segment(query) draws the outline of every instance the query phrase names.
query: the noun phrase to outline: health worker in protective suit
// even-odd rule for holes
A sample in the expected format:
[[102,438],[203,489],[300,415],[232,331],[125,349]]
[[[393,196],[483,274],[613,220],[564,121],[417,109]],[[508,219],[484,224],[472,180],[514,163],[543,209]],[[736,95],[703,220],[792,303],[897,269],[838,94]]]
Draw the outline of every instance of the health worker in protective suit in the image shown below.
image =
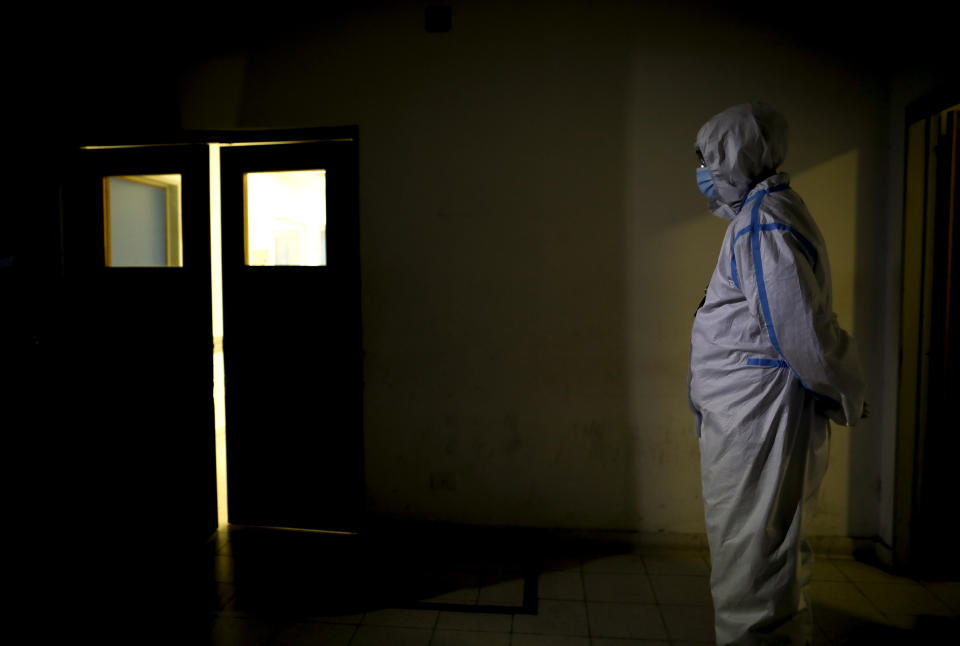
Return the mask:
[[695,318],[691,343],[689,395],[699,437],[705,518],[712,565],[711,581],[717,645],[810,644],[813,624],[806,589],[811,573],[813,556],[804,537],[804,525],[827,465],[830,420],[852,427],[866,412],[865,387],[852,338],[839,326],[832,308],[830,268],[823,237],[799,195],[791,189],[788,174],[777,172],[786,154],[786,120],[769,106],[756,103],[734,106],[711,118],[696,135],[697,181],[713,213],[730,221],[715,269]]

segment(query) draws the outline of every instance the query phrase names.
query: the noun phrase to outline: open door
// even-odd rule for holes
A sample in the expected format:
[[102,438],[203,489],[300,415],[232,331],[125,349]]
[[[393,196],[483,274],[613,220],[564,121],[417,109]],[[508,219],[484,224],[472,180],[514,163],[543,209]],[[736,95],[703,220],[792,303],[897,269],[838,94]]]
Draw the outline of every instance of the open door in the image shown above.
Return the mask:
[[362,389],[357,186],[357,143],[355,139],[262,145],[224,145],[221,149],[224,339],[229,517],[230,524],[332,530],[355,530],[363,507]]

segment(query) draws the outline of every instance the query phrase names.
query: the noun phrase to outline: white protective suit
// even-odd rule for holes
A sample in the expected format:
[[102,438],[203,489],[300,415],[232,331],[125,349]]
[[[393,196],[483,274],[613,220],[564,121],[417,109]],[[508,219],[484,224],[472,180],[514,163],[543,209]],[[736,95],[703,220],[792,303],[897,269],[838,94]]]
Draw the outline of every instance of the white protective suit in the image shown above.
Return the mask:
[[696,143],[713,178],[716,194],[709,207],[715,214],[731,220],[703,304],[697,312],[692,332],[689,391],[700,447],[705,518],[712,563],[711,586],[714,603],[717,644],[809,644],[813,625],[805,589],[812,570],[812,554],[804,538],[803,525],[826,469],[829,435],[828,416],[840,424],[853,426],[862,415],[865,388],[852,339],[839,327],[832,309],[830,269],[823,237],[786,174],[776,172],[786,153],[786,121],[764,104],[745,104],[720,112],[700,129]]

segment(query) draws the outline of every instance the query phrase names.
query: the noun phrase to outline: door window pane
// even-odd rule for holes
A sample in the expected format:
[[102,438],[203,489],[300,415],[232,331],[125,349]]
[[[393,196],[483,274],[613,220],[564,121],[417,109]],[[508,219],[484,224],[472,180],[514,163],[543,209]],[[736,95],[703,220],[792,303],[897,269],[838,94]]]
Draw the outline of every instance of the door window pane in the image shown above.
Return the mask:
[[292,171],[248,173],[244,174],[245,196],[246,265],[258,266],[326,266],[326,219],[325,170]]
[[109,267],[182,267],[181,206],[181,175],[176,175],[104,176],[103,186],[104,198],[105,263]]

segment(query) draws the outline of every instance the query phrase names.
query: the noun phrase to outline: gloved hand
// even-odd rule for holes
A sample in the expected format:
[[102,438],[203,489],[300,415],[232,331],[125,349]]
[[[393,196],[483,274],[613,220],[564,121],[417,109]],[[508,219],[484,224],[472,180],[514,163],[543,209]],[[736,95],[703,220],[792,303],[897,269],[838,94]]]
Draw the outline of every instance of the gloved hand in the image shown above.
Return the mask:
[[[840,405],[836,402],[827,398],[818,398],[815,403],[816,410],[819,414],[824,416],[839,424],[849,426],[851,425],[844,418],[843,410]],[[871,412],[869,402],[864,401],[861,414],[861,419],[869,418]]]

